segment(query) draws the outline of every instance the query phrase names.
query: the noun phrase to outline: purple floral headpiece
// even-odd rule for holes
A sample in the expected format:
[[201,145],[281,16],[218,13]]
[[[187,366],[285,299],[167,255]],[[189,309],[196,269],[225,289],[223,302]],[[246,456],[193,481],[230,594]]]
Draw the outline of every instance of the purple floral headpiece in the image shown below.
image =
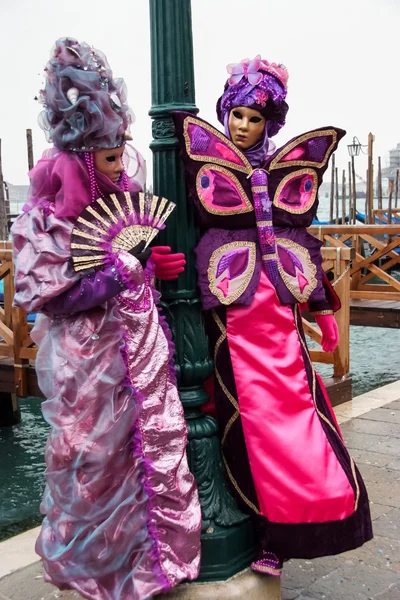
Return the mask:
[[225,85],[224,92],[217,104],[217,115],[220,122],[226,126],[226,118],[233,107],[244,106],[258,110],[266,118],[269,138],[275,135],[284,124],[289,105],[285,102],[287,91],[288,71],[282,64],[270,63],[258,55],[253,60],[245,59],[237,64],[229,64],[227,68],[230,77]]
[[126,139],[132,139],[128,132],[130,125],[134,120],[134,115],[127,103],[127,92],[123,79],[114,79],[105,55],[84,42],[80,43],[73,38],[62,38],[57,41],[51,57],[45,68],[46,78],[45,88],[40,93],[40,101],[45,107],[39,118],[39,124],[45,132],[48,141],[53,142],[54,146],[63,151],[90,152],[97,150],[114,148],[122,145]]

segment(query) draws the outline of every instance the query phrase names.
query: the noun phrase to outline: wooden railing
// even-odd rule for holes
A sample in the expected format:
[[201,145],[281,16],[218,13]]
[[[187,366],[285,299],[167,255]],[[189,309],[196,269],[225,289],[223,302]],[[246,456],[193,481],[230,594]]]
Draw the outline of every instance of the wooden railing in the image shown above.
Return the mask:
[[[350,298],[359,300],[400,301],[400,282],[387,271],[400,266],[400,224],[398,225],[332,225],[314,226],[309,229],[310,233],[322,240],[329,248],[342,248],[351,247],[355,250],[355,254],[350,271]],[[363,250],[366,246],[370,255],[366,256]],[[371,280],[378,279],[379,283]]]
[[373,217],[377,219],[379,224],[387,225],[389,224],[396,223],[396,221],[400,220],[400,208],[388,208],[386,209],[377,209],[373,210]]
[[[326,273],[333,273],[332,284],[341,301],[341,308],[335,315],[339,330],[339,344],[335,351],[327,353],[322,350],[310,350],[312,361],[333,365],[333,377],[343,377],[348,376],[350,369],[350,343],[349,336],[350,314],[349,296],[350,282],[350,261],[354,257],[355,251],[349,247],[339,248],[322,248],[323,266]],[[320,345],[321,343],[321,335],[320,330],[313,325],[307,320],[303,318],[303,326],[306,334],[312,339]]]
[[[0,277],[4,282],[4,308],[0,308],[0,357],[9,358],[14,366],[15,380],[15,392],[17,396],[25,397],[31,393],[28,383],[28,369],[30,362],[36,359],[37,349],[30,336],[31,325],[27,321],[26,313],[21,309],[12,306],[14,293],[12,252],[9,242],[0,242]],[[336,314],[340,332],[340,345],[334,353],[326,353],[321,350],[311,350],[312,361],[333,364],[334,377],[342,377],[347,375],[349,371],[349,278],[348,265],[353,252],[347,247],[338,251],[332,248],[322,248],[324,270],[333,272],[335,289],[341,299],[342,307]],[[306,334],[320,345],[321,335],[319,330],[307,320],[303,319]]]
[[30,361],[36,359],[37,349],[32,340],[29,333],[30,327],[27,321],[26,313],[21,309],[13,306],[14,288],[14,271],[13,267],[11,246],[10,242],[0,241],[0,278],[4,283],[4,303],[0,310],[0,357],[11,358],[14,369],[14,376],[15,392],[17,396],[25,397],[29,395],[28,380],[28,369]]

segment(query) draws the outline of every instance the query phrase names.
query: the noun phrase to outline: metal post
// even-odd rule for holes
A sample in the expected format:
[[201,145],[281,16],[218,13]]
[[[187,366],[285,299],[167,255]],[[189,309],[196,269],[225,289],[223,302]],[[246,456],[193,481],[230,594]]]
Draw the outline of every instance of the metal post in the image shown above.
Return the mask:
[[369,133],[368,138],[368,167],[367,190],[368,223],[372,224],[373,222],[374,194],[373,183],[373,147],[374,137],[372,133]]
[[193,249],[197,240],[193,211],[186,194],[183,168],[180,161],[178,144],[170,111],[180,109],[196,114],[194,80],[193,54],[190,0],[150,0],[152,87],[152,106],[149,113],[153,120],[152,128],[153,140],[150,146],[153,152],[154,178],[154,192],[176,202],[177,207],[159,241],[186,255],[187,263],[185,273],[176,281],[161,283],[162,305],[173,332],[176,349],[176,364],[180,396],[188,425],[188,450],[189,464],[197,482],[203,514],[202,557],[200,580],[209,581],[225,579],[247,567],[254,556],[254,533],[249,517],[239,511],[226,483],[222,465],[217,423],[212,417],[204,415],[200,407],[208,401],[208,395],[204,389],[204,382],[212,373],[213,365],[209,355],[207,338],[205,334],[200,300],[196,284],[196,273]]
[[353,224],[356,224],[357,216],[357,208],[356,203],[357,205],[356,196],[356,178],[355,171],[354,156],[351,156],[352,174],[352,184],[353,200],[352,204],[353,214],[353,221],[352,219]]

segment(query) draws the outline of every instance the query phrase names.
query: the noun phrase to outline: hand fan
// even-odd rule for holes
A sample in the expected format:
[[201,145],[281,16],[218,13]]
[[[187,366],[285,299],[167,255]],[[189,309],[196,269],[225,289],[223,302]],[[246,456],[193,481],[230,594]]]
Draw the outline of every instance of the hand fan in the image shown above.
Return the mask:
[[110,254],[115,254],[122,249],[128,252],[140,243],[145,241],[145,250],[161,229],[165,229],[165,222],[174,209],[176,205],[165,198],[157,196],[147,192],[121,192],[98,199],[90,205],[86,207],[77,220],[71,236],[71,253],[75,272],[99,268],[110,262]]

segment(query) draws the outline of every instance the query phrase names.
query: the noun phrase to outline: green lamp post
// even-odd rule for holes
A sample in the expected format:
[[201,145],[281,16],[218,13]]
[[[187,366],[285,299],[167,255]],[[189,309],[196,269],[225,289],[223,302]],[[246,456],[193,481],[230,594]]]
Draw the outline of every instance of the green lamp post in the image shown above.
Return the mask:
[[246,568],[254,556],[254,533],[249,517],[240,512],[227,487],[223,469],[216,420],[202,413],[201,406],[209,400],[203,382],[212,374],[213,364],[210,358],[197,286],[193,249],[196,243],[197,235],[192,208],[187,199],[183,169],[179,156],[178,142],[174,134],[174,125],[170,114],[171,110],[184,110],[196,114],[191,17],[191,0],[150,0],[152,91],[152,106],[149,113],[153,120],[152,127],[153,140],[150,146],[153,152],[154,180],[154,192],[176,202],[178,207],[168,221],[168,225],[159,242],[170,245],[174,251],[184,252],[187,260],[186,270],[177,281],[161,283],[162,305],[173,332],[176,349],[176,365],[179,391],[188,426],[188,452],[189,464],[198,485],[203,517],[201,581],[223,580]]

